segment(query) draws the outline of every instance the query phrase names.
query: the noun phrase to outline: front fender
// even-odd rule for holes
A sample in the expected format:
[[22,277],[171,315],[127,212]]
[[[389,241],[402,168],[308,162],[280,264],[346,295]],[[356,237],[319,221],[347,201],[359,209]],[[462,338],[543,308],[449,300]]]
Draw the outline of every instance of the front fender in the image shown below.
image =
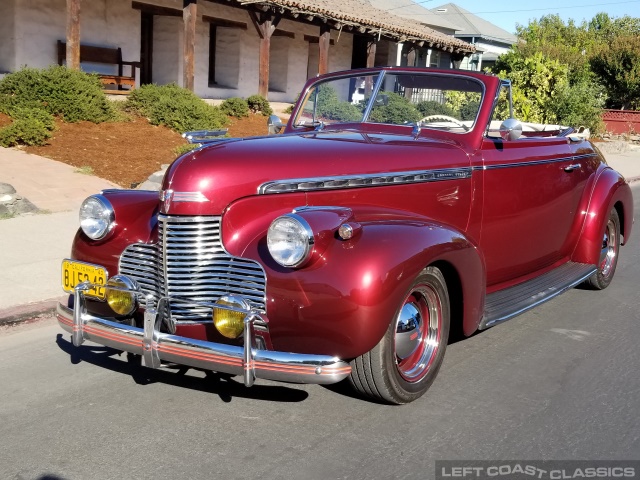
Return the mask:
[[610,168],[605,168],[597,179],[587,209],[581,213],[585,217],[580,237],[571,257],[574,262],[598,265],[602,244],[603,233],[612,208],[617,205],[621,223],[621,231],[624,240],[623,244],[627,243],[631,233],[633,222],[633,201],[631,189],[622,175]]
[[[348,240],[341,240],[336,235],[317,259],[303,268],[293,269],[282,267],[271,258],[266,245],[266,233],[256,236],[243,252],[243,256],[257,260],[264,266],[267,277],[267,312],[270,333],[274,348],[278,350],[335,355],[341,358],[354,358],[372,349],[380,340],[406,297],[413,281],[425,267],[436,262],[446,263],[458,274],[464,300],[463,332],[469,334],[476,330],[482,313],[485,285],[484,266],[477,249],[464,235],[452,228],[423,219],[404,217],[395,219],[387,214],[384,219],[360,222],[362,227],[359,234]],[[357,209],[353,209],[355,221],[359,221]]]
[[115,226],[112,231],[105,239],[96,241],[89,239],[80,228],[74,239],[72,248],[71,257],[75,259],[101,265],[107,269],[110,276],[116,273],[120,255],[127,246],[134,243],[150,243],[157,224],[158,192],[154,191],[119,190],[109,190],[102,193],[112,205],[115,213]]

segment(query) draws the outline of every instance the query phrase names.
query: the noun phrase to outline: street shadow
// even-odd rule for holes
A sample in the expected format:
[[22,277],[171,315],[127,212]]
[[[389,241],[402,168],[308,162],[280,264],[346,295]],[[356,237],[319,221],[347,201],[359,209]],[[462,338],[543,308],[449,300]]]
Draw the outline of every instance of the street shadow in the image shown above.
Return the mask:
[[61,334],[56,335],[56,343],[59,348],[70,356],[70,360],[72,364],[84,362],[132,377],[135,383],[142,386],[154,383],[161,383],[194,390],[215,394],[225,403],[231,402],[234,397],[286,403],[302,402],[309,396],[306,391],[297,389],[282,385],[255,385],[250,388],[245,387],[243,383],[236,381],[232,375],[205,371],[205,378],[188,375],[189,367],[179,365],[153,369],[142,366],[140,356],[129,354],[109,347],[89,345],[83,345],[77,348]]

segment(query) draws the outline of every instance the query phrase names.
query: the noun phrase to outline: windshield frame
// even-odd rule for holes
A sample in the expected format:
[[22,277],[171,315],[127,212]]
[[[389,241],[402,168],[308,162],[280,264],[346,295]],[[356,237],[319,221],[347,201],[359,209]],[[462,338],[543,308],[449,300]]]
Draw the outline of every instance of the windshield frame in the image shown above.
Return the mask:
[[[444,77],[463,77],[470,81],[476,82],[481,88],[479,106],[469,130],[462,132],[449,131],[425,125],[420,126],[421,129],[428,129],[433,131],[444,132],[460,135],[468,134],[476,129],[478,125],[478,118],[482,110],[482,106],[486,100],[486,85],[481,79],[471,75],[466,75],[459,70],[449,73],[438,71],[418,70],[397,68],[384,68],[380,69],[369,69],[357,71],[349,71],[342,74],[337,74],[326,77],[318,77],[303,90],[301,99],[291,117],[291,127],[296,130],[301,129],[308,129],[312,127],[316,130],[322,130],[327,126],[355,124],[405,126],[393,123],[370,122],[368,121],[387,74],[394,75],[418,75]],[[326,125],[322,122],[311,124],[301,124],[297,123],[310,96],[310,91],[320,84],[327,83],[338,80],[361,77],[369,75],[373,77],[378,76],[371,93],[361,119],[352,121],[336,122]],[[414,129],[416,123],[410,123],[405,125]]]

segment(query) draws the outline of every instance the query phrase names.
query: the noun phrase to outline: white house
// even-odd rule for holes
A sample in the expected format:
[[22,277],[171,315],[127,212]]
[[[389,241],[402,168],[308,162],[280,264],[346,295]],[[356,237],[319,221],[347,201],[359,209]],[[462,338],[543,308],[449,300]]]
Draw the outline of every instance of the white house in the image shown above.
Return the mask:
[[[0,73],[13,72],[24,66],[43,67],[57,63],[58,41],[65,42],[67,64],[72,68],[80,63],[80,46],[120,47],[123,60],[137,62],[137,83],[177,83],[190,89],[203,98],[245,97],[259,92],[273,101],[292,101],[305,81],[319,72],[378,65],[414,64],[416,57],[428,51],[464,58],[474,53],[474,48],[467,43],[417,21],[403,18],[375,8],[365,0],[141,0],[2,0],[4,17],[0,27]],[[81,69],[113,74],[115,66],[82,62]]]

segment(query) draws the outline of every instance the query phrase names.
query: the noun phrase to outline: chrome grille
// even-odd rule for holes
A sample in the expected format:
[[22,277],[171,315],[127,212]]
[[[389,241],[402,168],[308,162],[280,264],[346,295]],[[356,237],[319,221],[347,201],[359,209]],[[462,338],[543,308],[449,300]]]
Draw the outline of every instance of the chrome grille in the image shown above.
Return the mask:
[[[144,294],[150,294],[157,298],[161,296],[190,301],[212,303],[224,294],[233,294],[243,296],[256,310],[265,311],[265,301],[266,279],[262,267],[255,261],[231,256],[223,250],[220,238],[220,217],[177,217],[160,215],[158,219],[158,244],[133,244],[126,248],[121,257],[119,272],[136,280]],[[200,321],[210,318],[211,308],[171,301],[171,313],[174,321]]]

